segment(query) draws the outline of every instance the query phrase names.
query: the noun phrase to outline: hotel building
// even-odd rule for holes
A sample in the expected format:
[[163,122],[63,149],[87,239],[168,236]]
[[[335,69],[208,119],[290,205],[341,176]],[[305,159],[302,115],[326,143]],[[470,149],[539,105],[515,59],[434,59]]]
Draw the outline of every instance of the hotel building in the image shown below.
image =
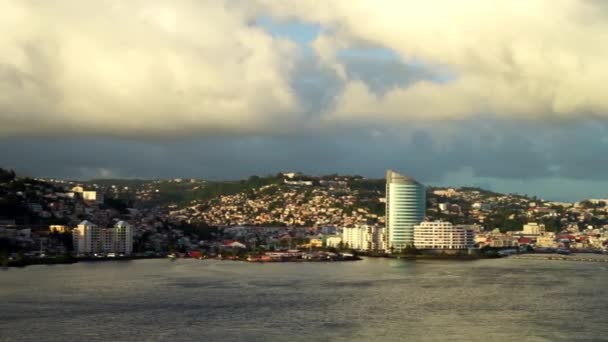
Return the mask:
[[424,186],[413,179],[409,177],[401,175],[388,169],[386,179],[386,233],[387,250],[392,251],[399,251],[409,246],[414,246],[414,226],[424,220],[426,205],[426,190]]
[[370,251],[374,251],[383,250],[385,245],[383,238],[384,236],[382,227],[367,225],[359,225],[361,226],[343,228],[342,235],[342,243],[349,248],[357,250]]
[[133,249],[133,229],[129,224],[123,221],[119,221],[113,228],[101,228],[94,224],[85,220],[78,225],[73,231],[73,241],[74,251],[79,254],[112,253],[130,255]]
[[471,248],[475,247],[475,231],[469,226],[455,226],[448,222],[439,221],[429,222],[426,221],[414,227],[414,246],[418,249],[455,250],[459,250]]

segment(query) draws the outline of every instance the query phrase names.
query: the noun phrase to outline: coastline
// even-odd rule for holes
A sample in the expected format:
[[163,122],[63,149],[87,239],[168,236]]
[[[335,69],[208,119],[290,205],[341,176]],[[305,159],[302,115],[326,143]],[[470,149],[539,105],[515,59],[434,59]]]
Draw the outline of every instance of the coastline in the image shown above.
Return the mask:
[[524,253],[507,256],[478,254],[480,255],[452,255],[430,254],[402,255],[365,255],[365,254],[326,259],[321,258],[311,259],[299,258],[267,260],[261,260],[257,258],[229,257],[179,257],[157,256],[136,256],[114,257],[76,257],[64,255],[64,256],[41,258],[26,258],[5,262],[0,266],[5,269],[10,268],[23,268],[27,266],[38,265],[48,265],[71,264],[82,262],[121,262],[134,260],[151,259],[166,259],[169,261],[176,261],[180,259],[203,260],[215,260],[234,261],[248,263],[317,263],[322,262],[329,263],[338,262],[359,261],[365,258],[374,258],[395,259],[409,261],[415,261],[419,260],[430,261],[434,260],[447,261],[472,261],[484,259],[497,259],[506,258],[520,260],[573,261],[584,262],[608,262],[608,257],[604,258],[600,258],[588,253],[578,253],[567,256],[554,254]]
[[135,256],[113,257],[76,257],[69,255],[63,255],[63,256],[40,258],[24,258],[17,260],[9,260],[1,264],[0,267],[5,268],[23,268],[27,266],[38,265],[61,265],[74,264],[80,262],[100,262],[121,261],[125,261],[145,259],[162,259],[167,257],[161,256]]
[[269,260],[262,260],[255,258],[215,257],[204,258],[157,256],[136,256],[114,257],[82,257],[64,256],[41,258],[25,258],[18,260],[13,260],[6,262],[1,265],[4,268],[14,267],[21,268],[33,265],[43,265],[72,264],[82,262],[118,262],[134,260],[151,259],[167,259],[170,261],[176,261],[180,259],[211,260],[221,260],[236,261],[248,263],[297,263],[338,262],[359,261],[363,258],[380,258],[391,259],[414,260],[442,260],[465,261],[470,261],[482,259],[489,259],[502,258],[498,256],[470,255],[362,255],[345,256],[338,258],[325,259],[321,258],[310,259],[300,258]]

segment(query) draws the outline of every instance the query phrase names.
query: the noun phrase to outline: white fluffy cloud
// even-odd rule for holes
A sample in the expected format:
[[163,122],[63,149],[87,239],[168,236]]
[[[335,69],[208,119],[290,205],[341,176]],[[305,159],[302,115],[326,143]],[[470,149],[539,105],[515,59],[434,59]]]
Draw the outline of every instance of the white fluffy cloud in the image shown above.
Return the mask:
[[0,136],[34,133],[65,134],[93,133],[128,136],[267,132],[270,121],[276,128],[297,119],[298,102],[289,85],[289,74],[298,48],[289,40],[278,39],[251,23],[254,15],[237,3],[217,0],[199,1],[160,1],[154,0],[106,1],[58,1],[0,0],[0,72]]
[[[460,120],[482,116],[522,119],[561,120],[608,116],[608,98],[603,91],[608,72],[608,7],[600,1],[551,0],[505,1],[464,0],[460,1],[376,0],[290,1],[276,0],[192,0],[70,1],[0,0],[0,99],[0,136],[26,134],[92,134],[128,136],[166,136],[280,132],[297,127],[316,127],[318,122],[425,122],[448,119]],[[343,83],[331,106],[314,115],[303,114],[303,106],[310,99],[300,98],[293,88],[294,64],[301,52],[294,42],[277,37],[252,23],[263,15],[286,20],[295,19],[320,25],[321,33],[311,44],[318,60]],[[444,78],[411,82],[380,93],[370,90],[371,85],[351,75],[340,57],[340,50],[370,48],[390,49],[405,62],[449,71]]]
[[344,47],[375,46],[393,50],[406,62],[446,68],[451,72],[450,77],[436,82],[422,81],[402,87],[397,87],[381,95],[373,94],[367,85],[359,80],[347,80],[344,92],[336,99],[335,107],[327,112],[328,119],[344,119],[378,120],[384,118],[393,121],[448,119],[460,119],[482,115],[522,119],[565,119],[608,116],[608,99],[603,90],[608,71],[608,8],[601,1],[551,0],[505,1],[465,0],[461,1],[371,0],[301,1],[294,5],[278,1],[262,0],[267,9],[279,18],[294,18],[318,23],[326,29],[322,43],[315,45],[316,50],[329,67],[342,75],[342,67],[333,57]]

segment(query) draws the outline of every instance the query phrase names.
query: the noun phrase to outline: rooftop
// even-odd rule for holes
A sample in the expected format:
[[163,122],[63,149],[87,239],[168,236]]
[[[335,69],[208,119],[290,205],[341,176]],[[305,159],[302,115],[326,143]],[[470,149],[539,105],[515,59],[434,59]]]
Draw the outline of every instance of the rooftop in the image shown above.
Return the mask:
[[411,177],[402,175],[394,171],[389,169],[387,172],[386,179],[387,183],[408,184],[412,184],[421,185],[419,182],[412,178]]

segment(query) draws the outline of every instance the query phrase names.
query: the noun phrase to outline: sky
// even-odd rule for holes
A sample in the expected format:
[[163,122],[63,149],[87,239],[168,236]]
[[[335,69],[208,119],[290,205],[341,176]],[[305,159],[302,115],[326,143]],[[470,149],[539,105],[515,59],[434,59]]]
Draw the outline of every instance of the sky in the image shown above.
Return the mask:
[[76,179],[107,178],[178,178],[235,179],[297,170],[314,175],[335,173],[382,177],[389,167],[433,186],[479,186],[499,192],[529,194],[552,200],[573,201],[585,198],[605,198],[608,194],[608,99],[603,88],[608,75],[608,4],[598,0],[463,1],[355,0],[314,1],[250,0],[130,0],[72,1],[0,0],[0,85],[0,165],[30,176]]

